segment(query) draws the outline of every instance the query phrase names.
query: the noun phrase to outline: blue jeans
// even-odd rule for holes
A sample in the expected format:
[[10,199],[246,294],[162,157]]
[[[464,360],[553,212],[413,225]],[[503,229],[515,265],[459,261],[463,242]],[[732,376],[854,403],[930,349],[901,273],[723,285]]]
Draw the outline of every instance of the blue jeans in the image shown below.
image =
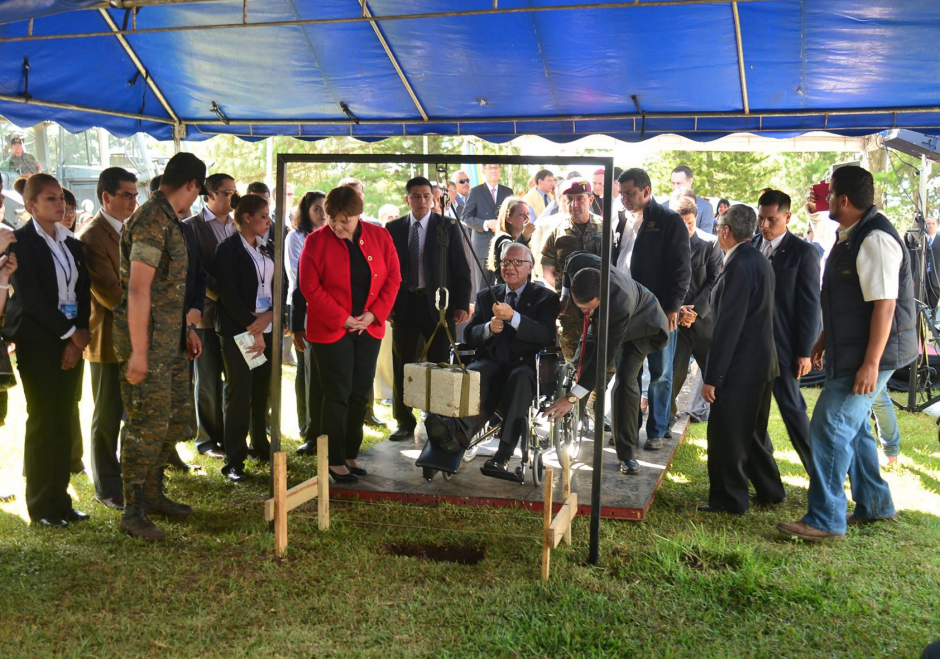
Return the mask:
[[[671,412],[672,394],[673,364],[677,340],[677,330],[669,333],[669,340],[667,344],[662,350],[647,355],[647,360],[650,378],[647,395],[648,399],[647,438],[662,438],[669,427],[669,420]],[[642,391],[642,372],[639,383]]]
[[873,400],[885,385],[892,372],[884,371],[879,373],[874,393],[864,395],[853,395],[854,375],[826,380],[813,412],[810,431],[811,448],[816,477],[811,477],[808,498],[808,510],[802,521],[817,529],[836,534],[846,533],[846,498],[844,490],[845,477],[849,475],[856,516],[865,519],[884,518],[894,515],[895,511],[889,487],[881,477],[876,443],[870,429],[869,418]]
[[886,456],[899,456],[900,435],[893,403],[888,395],[887,388],[883,387],[874,398],[872,405],[872,411],[875,417],[877,433],[881,441],[882,449]]

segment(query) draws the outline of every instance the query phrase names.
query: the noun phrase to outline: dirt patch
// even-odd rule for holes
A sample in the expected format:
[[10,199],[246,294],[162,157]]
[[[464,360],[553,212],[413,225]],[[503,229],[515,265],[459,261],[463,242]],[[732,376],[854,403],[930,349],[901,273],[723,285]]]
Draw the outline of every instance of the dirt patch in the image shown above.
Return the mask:
[[387,553],[398,556],[403,556],[439,562],[449,562],[464,565],[476,565],[485,558],[485,548],[481,546],[468,546],[428,544],[396,543],[389,543],[384,546]]

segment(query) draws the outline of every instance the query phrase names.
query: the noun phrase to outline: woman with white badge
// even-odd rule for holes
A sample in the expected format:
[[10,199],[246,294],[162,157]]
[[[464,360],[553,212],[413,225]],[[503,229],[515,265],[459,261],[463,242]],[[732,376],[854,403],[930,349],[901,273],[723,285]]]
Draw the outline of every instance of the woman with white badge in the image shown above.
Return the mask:
[[[223,390],[224,445],[226,457],[222,471],[231,482],[240,483],[247,479],[243,464],[250,455],[263,463],[269,460],[270,446],[266,435],[265,416],[268,405],[272,365],[271,356],[274,325],[273,298],[275,272],[272,247],[264,241],[271,224],[268,202],[264,198],[254,195],[247,195],[239,200],[233,214],[237,232],[219,244],[215,253],[214,274],[220,294],[214,328],[220,337],[226,379]],[[254,345],[243,354],[235,337],[247,333],[253,337]],[[264,355],[265,362],[253,368],[249,367],[248,358]],[[245,441],[250,433],[252,447],[250,451]],[[280,273],[285,281],[282,291],[287,292],[286,275]]]
[[7,305],[2,335],[5,339],[16,344],[17,363],[27,405],[26,439],[24,453],[27,509],[34,525],[60,528],[88,519],[88,515],[74,509],[68,493],[72,410],[83,367],[82,352],[89,342],[90,282],[81,243],[61,224],[66,208],[63,190],[55,178],[47,174],[35,174],[27,181],[23,196],[26,209],[33,219],[14,233],[17,242],[9,248],[16,256],[18,267],[10,281],[13,293]]

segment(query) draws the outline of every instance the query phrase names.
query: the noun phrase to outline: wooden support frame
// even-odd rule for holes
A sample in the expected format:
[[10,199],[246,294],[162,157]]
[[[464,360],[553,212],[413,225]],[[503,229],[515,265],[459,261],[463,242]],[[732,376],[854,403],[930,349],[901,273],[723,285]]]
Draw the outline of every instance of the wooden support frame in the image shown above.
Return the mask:
[[329,486],[328,463],[328,437],[322,434],[317,440],[317,469],[318,475],[287,490],[287,472],[286,453],[279,451],[273,454],[274,486],[274,497],[266,500],[264,506],[265,521],[274,522],[275,546],[275,556],[282,557],[287,552],[287,512],[315,498],[318,499],[318,526],[321,531],[329,530]]
[[578,506],[578,499],[577,494],[570,491],[571,480],[570,476],[571,464],[566,446],[559,458],[562,466],[561,477],[564,502],[556,516],[552,519],[553,505],[553,486],[554,468],[547,468],[545,474],[545,480],[543,510],[543,536],[541,577],[543,581],[548,581],[550,572],[550,561],[551,551],[559,546],[562,541],[571,546],[571,524],[577,514]]

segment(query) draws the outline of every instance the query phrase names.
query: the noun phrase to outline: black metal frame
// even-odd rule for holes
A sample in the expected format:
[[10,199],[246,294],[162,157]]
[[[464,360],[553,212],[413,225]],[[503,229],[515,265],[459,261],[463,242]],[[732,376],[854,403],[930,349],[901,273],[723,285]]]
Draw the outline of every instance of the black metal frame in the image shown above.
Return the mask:
[[[286,197],[286,167],[291,164],[318,163],[344,163],[383,164],[390,163],[464,166],[473,164],[526,165],[537,166],[544,165],[592,165],[604,167],[604,183],[606,192],[613,189],[613,157],[581,156],[568,157],[550,156],[416,155],[394,154],[369,155],[277,153],[276,198],[280,204]],[[606,194],[603,201],[603,228],[600,306],[598,310],[597,363],[602,365],[607,363],[606,337],[607,333],[612,224],[611,215],[612,201],[611,194]],[[271,464],[270,485],[272,498],[274,485],[273,454],[280,450],[281,400],[281,356],[283,331],[274,331],[272,354],[277,362],[272,369],[271,396],[272,400],[271,421]],[[589,563],[596,564],[599,559],[599,548],[601,493],[604,442],[602,437],[594,440],[590,530]],[[604,416],[606,392],[606,368],[598,366],[595,387],[595,418],[603,420]],[[283,273],[285,230],[282,216],[274,219],[275,229],[275,271]],[[274,277],[274,317],[278,323],[283,316],[283,277]]]

